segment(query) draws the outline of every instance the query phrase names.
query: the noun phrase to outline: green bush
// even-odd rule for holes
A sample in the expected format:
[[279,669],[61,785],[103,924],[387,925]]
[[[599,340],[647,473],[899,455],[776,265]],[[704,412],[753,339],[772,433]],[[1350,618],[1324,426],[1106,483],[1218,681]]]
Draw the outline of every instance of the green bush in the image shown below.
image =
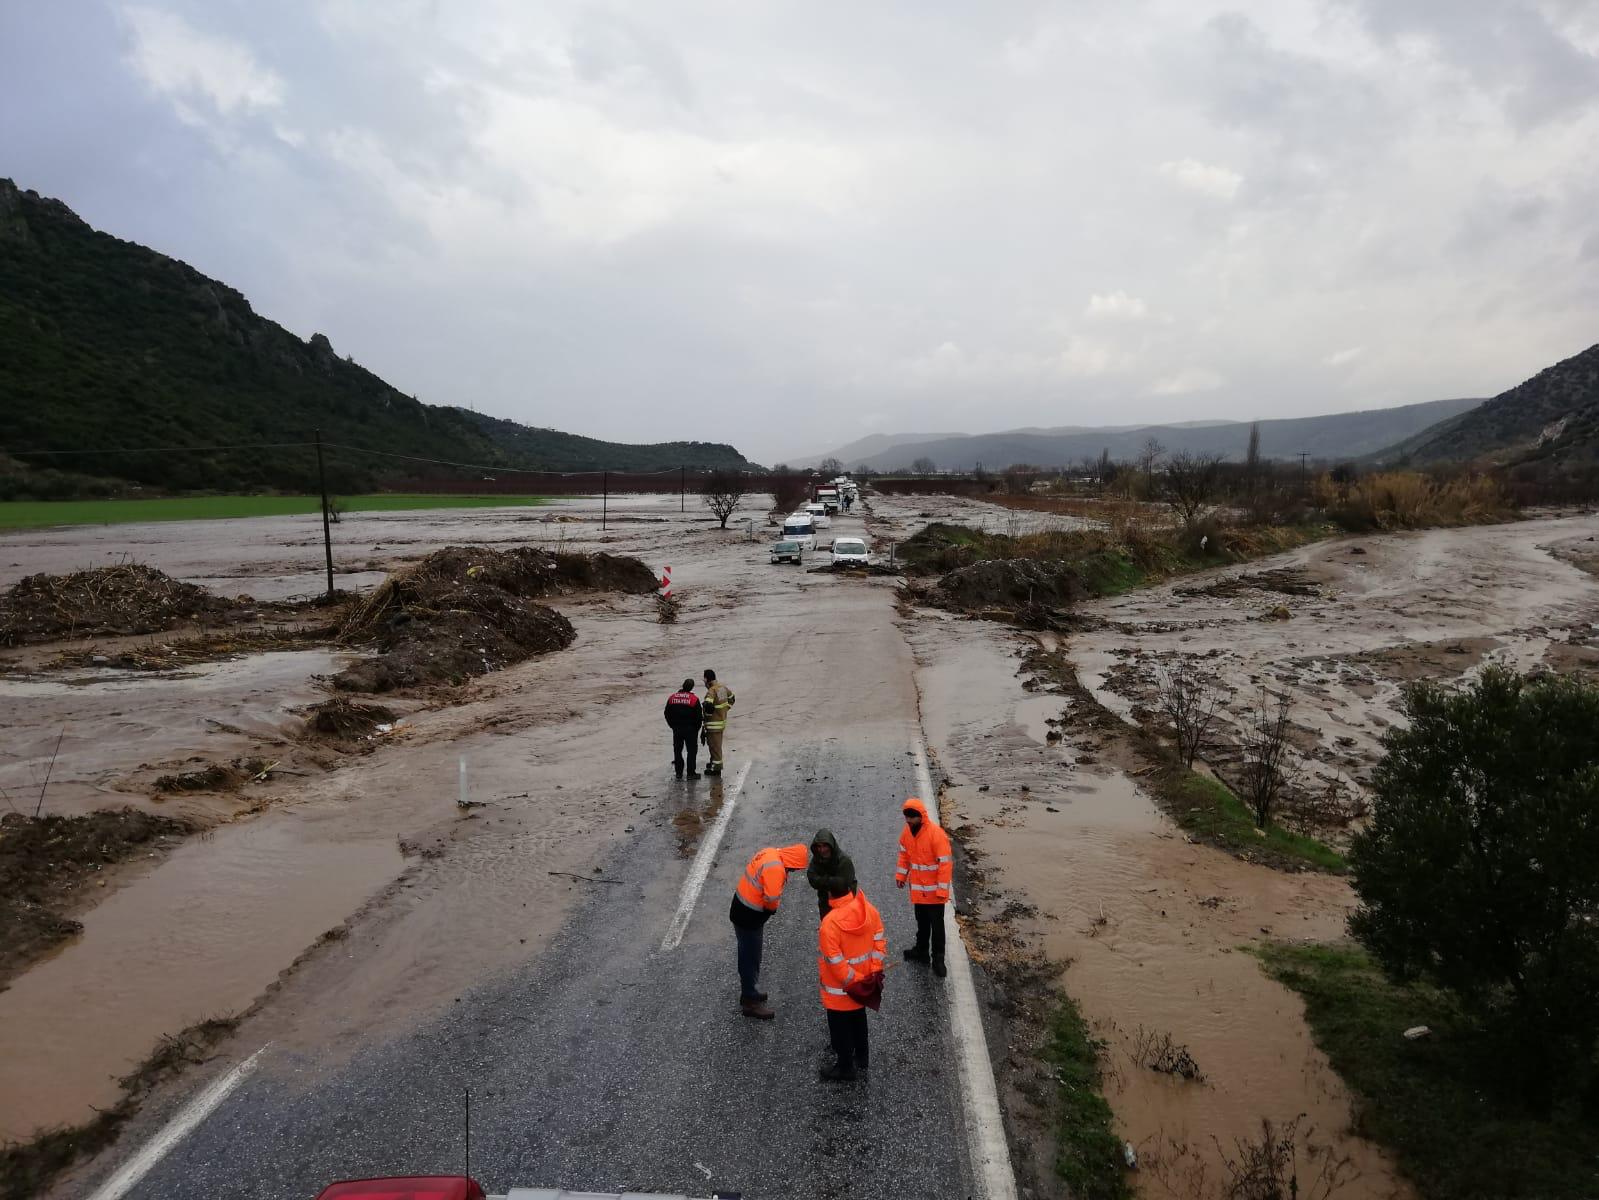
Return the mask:
[[1492,667],[1470,686],[1453,694],[1425,684],[1407,690],[1405,705],[1410,727],[1385,736],[1385,756],[1374,772],[1374,819],[1354,840],[1349,860],[1361,906],[1350,921],[1351,931],[1397,979],[1425,978],[1452,991],[1505,1040],[1504,1067],[1523,1088],[1545,1100],[1594,1092],[1599,986],[1599,686],[1576,678],[1523,677]]

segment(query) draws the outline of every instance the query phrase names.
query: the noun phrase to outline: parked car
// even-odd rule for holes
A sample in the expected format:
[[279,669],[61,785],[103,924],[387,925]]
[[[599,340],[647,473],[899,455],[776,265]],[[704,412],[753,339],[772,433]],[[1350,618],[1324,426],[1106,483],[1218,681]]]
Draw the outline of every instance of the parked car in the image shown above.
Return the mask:
[[781,540],[799,542],[805,550],[815,552],[816,542],[813,521],[808,514],[799,513],[788,516],[784,521],[781,533]]
[[869,566],[873,563],[870,552],[865,540],[858,538],[842,537],[834,539],[831,550],[833,563],[860,566]]
[[770,561],[774,563],[791,562],[797,565],[803,565],[805,546],[799,540],[780,540],[771,548]]

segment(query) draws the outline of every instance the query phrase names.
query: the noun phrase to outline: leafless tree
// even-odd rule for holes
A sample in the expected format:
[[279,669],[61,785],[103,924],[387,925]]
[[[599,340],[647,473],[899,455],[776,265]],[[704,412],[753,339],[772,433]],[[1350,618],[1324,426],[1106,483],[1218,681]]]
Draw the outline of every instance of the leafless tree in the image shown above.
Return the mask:
[[785,515],[804,503],[809,494],[809,488],[804,478],[791,474],[775,475],[771,476],[770,485],[773,502],[772,513],[779,515]]
[[1242,756],[1239,767],[1244,802],[1250,807],[1257,828],[1266,829],[1281,795],[1293,780],[1293,767],[1288,755],[1289,703],[1285,695],[1273,695],[1262,685],[1257,702],[1245,719],[1241,740]]
[[1144,443],[1139,452],[1138,462],[1141,470],[1151,481],[1152,487],[1155,468],[1160,458],[1165,452],[1165,448],[1157,438],[1150,437]]
[[729,518],[749,490],[747,477],[743,472],[720,469],[711,472],[702,484],[701,492],[707,506],[720,521],[720,527],[725,529]]
[[1216,497],[1221,475],[1222,457],[1216,454],[1181,451],[1170,456],[1163,471],[1166,501],[1181,519],[1185,530],[1192,531]]
[[1180,659],[1159,669],[1157,675],[1158,701],[1161,710],[1172,725],[1179,755],[1187,766],[1192,767],[1195,759],[1208,744],[1224,695],[1198,672],[1190,662]]
[[842,473],[844,465],[838,458],[829,456],[820,461],[819,469],[826,479],[831,479]]
[[912,470],[916,473],[922,475],[931,475],[936,471],[937,466],[934,460],[926,456],[922,456],[915,459],[912,464]]

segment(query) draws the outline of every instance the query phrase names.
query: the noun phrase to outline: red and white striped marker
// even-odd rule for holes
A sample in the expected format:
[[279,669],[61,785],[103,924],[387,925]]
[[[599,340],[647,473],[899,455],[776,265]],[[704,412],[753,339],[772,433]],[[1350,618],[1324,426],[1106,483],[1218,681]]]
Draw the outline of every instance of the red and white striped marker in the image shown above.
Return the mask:
[[660,587],[663,596],[670,596],[671,592],[671,568],[669,564],[663,567],[662,577],[660,581]]

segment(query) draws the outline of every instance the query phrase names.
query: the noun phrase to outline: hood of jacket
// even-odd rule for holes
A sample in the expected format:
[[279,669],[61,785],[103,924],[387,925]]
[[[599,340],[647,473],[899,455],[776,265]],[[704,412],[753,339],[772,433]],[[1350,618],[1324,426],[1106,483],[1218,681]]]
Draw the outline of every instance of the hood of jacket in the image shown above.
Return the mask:
[[851,934],[859,934],[866,929],[868,922],[868,905],[863,892],[858,889],[853,893],[845,897],[829,899],[829,918],[835,921],[841,932]]
[[802,870],[808,867],[811,859],[811,853],[809,844],[797,844],[778,848],[779,857],[784,867],[790,870]]
[[[831,830],[824,828],[817,831],[810,844],[814,851],[814,847],[819,844],[827,845],[831,851],[830,862],[837,862],[841,858],[842,853],[838,843]],[[822,859],[818,857],[814,860],[819,863]]]
[[924,828],[936,823],[932,819],[925,804],[918,797],[911,797],[901,806],[902,814],[907,811],[915,811],[921,815]]

